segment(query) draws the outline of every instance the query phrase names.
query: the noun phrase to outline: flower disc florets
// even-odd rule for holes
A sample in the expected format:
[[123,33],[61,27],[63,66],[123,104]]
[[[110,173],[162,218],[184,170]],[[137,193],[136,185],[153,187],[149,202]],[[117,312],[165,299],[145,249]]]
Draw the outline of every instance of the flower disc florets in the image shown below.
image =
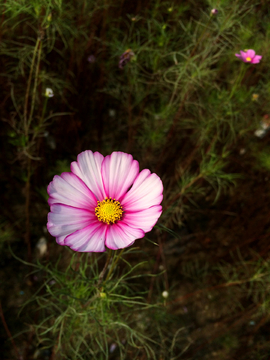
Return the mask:
[[97,200],[98,205],[95,209],[95,213],[99,221],[101,221],[108,224],[114,224],[117,220],[121,220],[123,211],[120,202],[115,200],[116,199],[109,198],[105,198],[102,202],[98,201]]

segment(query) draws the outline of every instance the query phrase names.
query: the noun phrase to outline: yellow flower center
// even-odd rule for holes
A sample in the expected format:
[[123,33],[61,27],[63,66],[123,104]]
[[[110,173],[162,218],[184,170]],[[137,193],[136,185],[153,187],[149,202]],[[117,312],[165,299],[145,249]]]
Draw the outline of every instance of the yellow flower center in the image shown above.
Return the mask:
[[248,57],[247,56],[246,61],[251,61],[251,59],[252,58]]
[[120,202],[115,200],[115,199],[110,198],[106,198],[102,201],[97,201],[97,206],[95,209],[95,213],[99,221],[109,224],[107,225],[112,224],[121,219],[122,217],[123,210],[121,205]]

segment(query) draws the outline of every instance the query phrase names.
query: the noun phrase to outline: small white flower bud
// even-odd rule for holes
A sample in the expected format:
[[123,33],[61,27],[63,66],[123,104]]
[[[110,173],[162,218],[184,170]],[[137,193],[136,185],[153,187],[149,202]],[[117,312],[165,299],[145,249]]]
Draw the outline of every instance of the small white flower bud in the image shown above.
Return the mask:
[[167,299],[169,295],[170,294],[166,291],[163,291],[162,294],[163,298]]
[[54,96],[53,90],[50,88],[46,88],[45,95],[45,96],[49,98]]
[[47,250],[47,242],[45,237],[41,237],[38,242],[37,241],[36,247],[39,253],[39,256],[42,257],[46,254]]

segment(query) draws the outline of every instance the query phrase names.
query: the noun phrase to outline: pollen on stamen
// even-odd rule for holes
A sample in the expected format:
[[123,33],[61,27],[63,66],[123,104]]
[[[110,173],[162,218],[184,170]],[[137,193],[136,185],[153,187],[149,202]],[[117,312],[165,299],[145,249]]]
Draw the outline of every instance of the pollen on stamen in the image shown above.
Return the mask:
[[108,224],[109,225],[114,223],[122,218],[123,210],[121,205],[120,202],[110,197],[111,198],[106,198],[102,201],[97,201],[97,206],[95,209],[95,215],[97,216],[98,220]]

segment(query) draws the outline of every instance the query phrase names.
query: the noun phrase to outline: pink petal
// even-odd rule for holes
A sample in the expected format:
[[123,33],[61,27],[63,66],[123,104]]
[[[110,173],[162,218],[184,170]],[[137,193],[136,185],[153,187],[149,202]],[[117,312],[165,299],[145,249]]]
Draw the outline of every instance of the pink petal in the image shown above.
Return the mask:
[[242,56],[239,54],[235,54],[235,56],[241,59],[242,59]]
[[97,221],[93,222],[93,223],[82,229],[78,230],[65,238],[64,244],[68,246],[75,251],[84,252],[105,252],[105,241],[106,235],[107,225]]
[[127,224],[128,226],[141,229],[145,232],[147,232],[151,231],[153,227],[156,223],[162,212],[162,206],[158,205],[157,205],[141,211],[135,212],[125,212],[123,217],[121,221]]
[[153,206],[160,204],[163,198],[162,191],[163,193],[163,186],[161,181],[159,177],[155,174],[151,174],[148,169],[143,169],[140,173],[135,180],[133,185],[129,191],[126,194],[121,202],[123,209],[130,212],[140,211]]
[[49,185],[47,190],[50,197],[48,201],[49,205],[57,203],[68,205],[74,207],[81,208],[90,209],[96,206],[97,204],[96,198],[82,180],[78,178],[75,174],[71,173],[62,173],[61,176],[54,176],[53,180]]
[[245,52],[241,50],[240,52],[242,61],[246,62],[246,52]]
[[257,55],[256,55],[251,62],[254,64],[259,63],[262,57],[263,56]]
[[137,176],[139,172],[139,165],[137,161],[129,154],[124,153],[120,152],[114,152],[110,155],[106,156],[102,164],[102,169],[101,169],[104,186],[107,197],[110,197],[120,201],[128,189],[132,184]]
[[77,158],[77,162],[71,162],[71,171],[79,177],[88,187],[94,194],[96,196],[97,200],[101,201],[105,198],[105,194],[103,184],[101,173],[101,165],[104,158],[101,154],[97,152],[93,153],[92,151],[88,150],[79,154]]
[[64,236],[56,237],[56,242],[60,245],[64,245],[64,241],[67,235],[62,235]]
[[136,239],[138,239],[144,237],[144,233],[143,230],[129,227],[128,225],[120,221],[119,222],[112,225],[108,226],[106,237],[105,245],[109,248],[115,250],[124,248],[132,245]]
[[60,204],[53,204],[51,207],[51,211],[48,215],[48,220],[47,227],[50,234],[55,237],[67,236],[75,231],[83,228],[90,224],[91,222],[97,220],[95,215],[94,210],[92,212],[88,210],[76,208]]
[[249,57],[249,58],[253,59],[255,55],[255,51],[251,49],[250,49],[246,51],[246,53],[245,57]]

